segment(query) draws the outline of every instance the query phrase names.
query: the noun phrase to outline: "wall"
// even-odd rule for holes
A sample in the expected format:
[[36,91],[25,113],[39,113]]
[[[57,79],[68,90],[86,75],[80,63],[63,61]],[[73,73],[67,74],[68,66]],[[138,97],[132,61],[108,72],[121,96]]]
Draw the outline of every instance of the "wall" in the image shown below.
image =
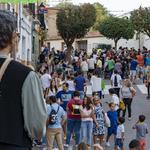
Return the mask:
[[[125,40],[126,39],[121,39],[118,41],[118,45],[117,47],[118,49],[121,45],[122,47],[135,48],[137,50],[139,49],[139,45],[141,49],[144,46],[148,48],[149,50],[150,48],[150,39],[149,37],[145,35],[141,35],[140,40],[138,39],[136,39],[136,34],[133,39]],[[114,41],[110,39],[108,39],[105,37],[94,37],[92,38],[84,38],[79,40],[79,39],[74,42],[73,47],[76,49],[78,47],[76,41],[80,41],[87,40],[87,50],[90,54],[92,50],[92,49],[96,47],[98,43],[99,44],[108,44],[112,45],[113,48],[115,45]],[[63,40],[51,40],[53,41],[49,41],[51,46],[52,47],[50,48],[55,47],[55,49],[61,50],[62,48],[62,44]]]
[[30,64],[31,60],[32,46],[32,41],[31,43],[32,39],[31,40],[32,36],[32,20],[28,20],[30,19],[28,18],[25,16],[24,16],[22,8],[22,6],[20,6],[19,9],[19,18],[18,16],[19,27],[18,31],[20,32],[20,39],[19,46],[18,50],[19,50],[16,56],[16,59],[20,61],[21,61],[26,64],[28,61]]

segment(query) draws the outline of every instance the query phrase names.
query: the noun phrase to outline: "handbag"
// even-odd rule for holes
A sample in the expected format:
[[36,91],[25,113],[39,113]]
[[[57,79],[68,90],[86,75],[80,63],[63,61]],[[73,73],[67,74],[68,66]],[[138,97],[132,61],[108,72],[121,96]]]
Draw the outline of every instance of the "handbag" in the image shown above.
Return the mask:
[[108,118],[107,113],[104,113],[105,123],[105,125],[107,128],[111,126],[111,123],[109,117]]
[[119,109],[123,111],[125,110],[125,105],[123,100],[120,100],[119,105]]

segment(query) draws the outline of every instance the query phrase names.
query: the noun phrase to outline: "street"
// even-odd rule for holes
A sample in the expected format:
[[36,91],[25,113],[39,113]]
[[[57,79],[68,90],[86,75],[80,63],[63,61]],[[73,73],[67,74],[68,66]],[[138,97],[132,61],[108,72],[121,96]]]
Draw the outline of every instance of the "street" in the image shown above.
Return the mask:
[[[148,125],[149,128],[150,117],[149,113],[150,103],[150,99],[147,99],[146,96],[147,96],[146,93],[147,93],[146,88],[144,84],[137,83],[137,85],[134,85],[135,89],[136,89],[137,93],[133,100],[132,107],[132,118],[130,122],[126,116],[125,129],[125,137],[124,146],[125,150],[129,150],[128,145],[131,140],[136,138],[136,131],[132,129],[133,125],[137,122],[138,118],[138,117],[140,114],[144,114],[146,117],[146,122]],[[108,82],[110,81],[107,81],[106,89],[105,92],[106,94],[103,100],[103,105],[106,112],[108,110],[108,106],[105,102],[109,101],[110,100],[110,96],[108,94],[108,90],[110,87],[110,86]],[[105,147],[105,150],[113,150],[114,146],[113,135],[110,140],[111,146],[112,147]],[[148,134],[147,137],[147,148],[146,150],[150,150],[150,141],[150,134]],[[42,149],[43,148],[35,148],[32,150],[38,150],[38,149],[42,150]],[[73,149],[72,144],[69,148],[69,150],[71,150]],[[44,150],[47,148],[45,148],[43,149]],[[74,143],[73,140],[72,143]],[[126,115],[127,117],[127,114]]]

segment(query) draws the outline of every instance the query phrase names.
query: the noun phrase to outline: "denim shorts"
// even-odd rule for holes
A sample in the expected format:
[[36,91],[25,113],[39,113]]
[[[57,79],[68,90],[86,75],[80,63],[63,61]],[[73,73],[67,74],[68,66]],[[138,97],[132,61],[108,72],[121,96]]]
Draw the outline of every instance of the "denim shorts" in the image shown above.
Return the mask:
[[123,143],[122,139],[116,139],[115,144],[116,147],[117,145],[120,149],[123,148]]

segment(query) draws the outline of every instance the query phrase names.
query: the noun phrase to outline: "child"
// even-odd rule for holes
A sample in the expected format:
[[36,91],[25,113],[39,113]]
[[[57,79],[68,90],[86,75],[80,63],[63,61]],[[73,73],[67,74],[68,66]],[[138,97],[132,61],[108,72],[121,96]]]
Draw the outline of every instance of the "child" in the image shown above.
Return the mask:
[[115,144],[115,150],[124,150],[123,146],[124,136],[125,128],[124,130],[124,125],[125,119],[123,117],[119,117],[118,122],[119,124],[117,128],[117,132]]
[[95,107],[94,110],[94,116],[93,120],[94,118],[93,130],[93,134],[94,144],[98,143],[97,142],[97,137],[99,140],[101,146],[104,141],[105,130],[104,123],[105,121],[103,107],[102,109],[100,98],[98,97],[96,97],[93,99]]
[[113,134],[114,134],[114,138],[116,138],[117,131],[118,121],[117,123],[118,118],[118,114],[116,110],[115,112],[115,104],[113,103],[109,103],[109,108],[111,109],[107,112],[107,116],[109,117],[111,123],[111,127],[108,128],[107,136],[106,141],[106,146],[110,147],[108,146],[110,146],[109,141],[110,136]]
[[147,124],[145,122],[146,117],[144,115],[140,115],[139,118],[138,122],[133,126],[133,129],[136,129],[136,139],[139,140],[141,146],[141,150],[146,150],[146,135],[148,132]]

